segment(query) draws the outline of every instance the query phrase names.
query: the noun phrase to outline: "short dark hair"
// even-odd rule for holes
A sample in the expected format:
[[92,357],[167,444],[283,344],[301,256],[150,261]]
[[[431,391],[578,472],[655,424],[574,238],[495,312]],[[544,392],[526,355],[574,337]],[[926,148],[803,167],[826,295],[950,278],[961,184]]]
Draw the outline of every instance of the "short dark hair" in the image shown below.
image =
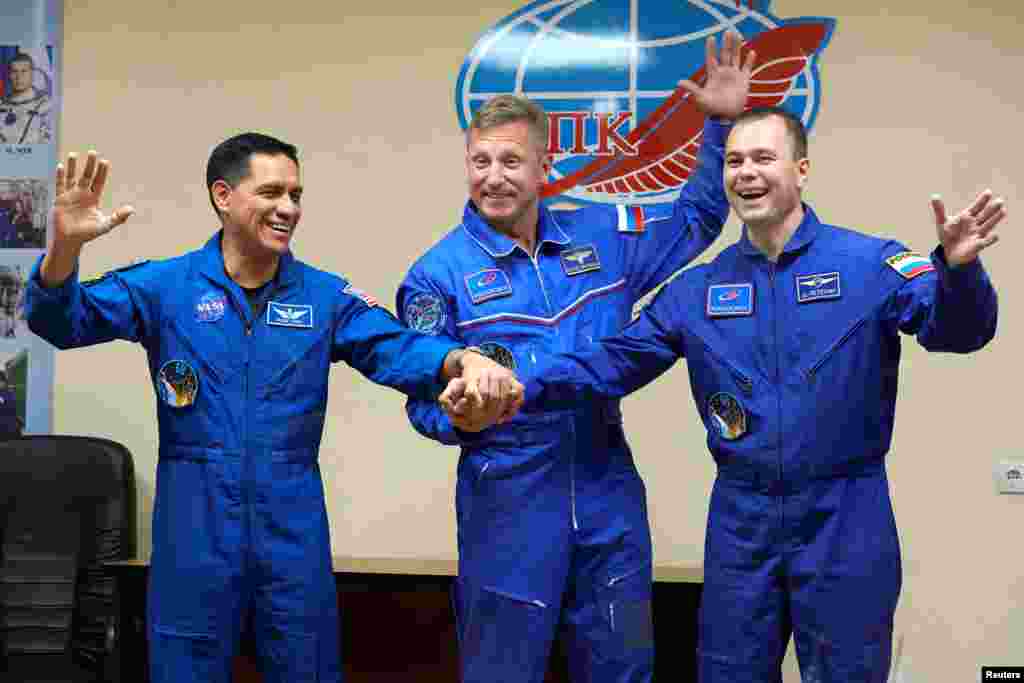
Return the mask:
[[27,62],[30,66],[34,68],[34,61],[30,55],[26,53],[22,52],[18,52],[14,57],[9,60],[8,66],[12,65],[16,62]]
[[808,151],[808,141],[806,129],[801,119],[788,110],[777,106],[753,107],[739,115],[733,123],[734,128],[745,123],[753,122],[772,117],[780,117],[784,122],[794,155],[794,160],[799,160],[807,157]]
[[232,137],[222,142],[214,148],[209,158],[206,173],[206,184],[211,203],[216,213],[220,214],[212,196],[212,185],[221,179],[234,189],[243,180],[251,173],[250,158],[257,153],[272,156],[285,156],[299,165],[297,147],[276,138],[258,133],[247,132]]

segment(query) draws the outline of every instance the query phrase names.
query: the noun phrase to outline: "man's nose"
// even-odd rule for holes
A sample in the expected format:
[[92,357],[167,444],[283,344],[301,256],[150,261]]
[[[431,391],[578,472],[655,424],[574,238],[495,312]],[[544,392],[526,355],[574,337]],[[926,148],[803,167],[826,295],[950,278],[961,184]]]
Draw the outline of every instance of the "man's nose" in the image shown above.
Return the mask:
[[300,209],[299,204],[289,196],[286,195],[280,200],[277,203],[276,209],[278,213],[288,216],[294,216]]
[[498,186],[504,182],[504,170],[501,163],[492,163],[487,170],[485,181],[489,186]]

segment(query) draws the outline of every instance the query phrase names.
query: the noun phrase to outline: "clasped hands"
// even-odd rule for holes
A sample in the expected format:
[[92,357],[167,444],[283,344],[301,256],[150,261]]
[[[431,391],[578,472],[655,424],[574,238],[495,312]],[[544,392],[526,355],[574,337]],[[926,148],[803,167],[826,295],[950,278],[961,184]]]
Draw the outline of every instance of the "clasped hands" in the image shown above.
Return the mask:
[[501,424],[512,418],[523,404],[524,388],[513,371],[472,350],[466,350],[461,359],[461,375],[450,380],[446,388],[438,398],[438,402],[456,428],[469,432],[478,432],[496,424]]

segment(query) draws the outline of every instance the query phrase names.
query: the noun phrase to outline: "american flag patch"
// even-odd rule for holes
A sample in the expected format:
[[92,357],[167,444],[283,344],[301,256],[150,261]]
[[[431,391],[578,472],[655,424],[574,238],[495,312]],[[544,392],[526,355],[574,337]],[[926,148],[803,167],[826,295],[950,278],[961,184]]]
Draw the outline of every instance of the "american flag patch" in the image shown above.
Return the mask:
[[349,284],[343,289],[343,293],[357,298],[363,301],[367,306],[372,307],[377,306],[377,301],[373,296],[368,294],[362,290],[356,288]]
[[929,272],[934,270],[934,266],[929,258],[920,255],[912,252],[902,252],[886,259],[886,263],[907,280],[912,279],[924,273]]

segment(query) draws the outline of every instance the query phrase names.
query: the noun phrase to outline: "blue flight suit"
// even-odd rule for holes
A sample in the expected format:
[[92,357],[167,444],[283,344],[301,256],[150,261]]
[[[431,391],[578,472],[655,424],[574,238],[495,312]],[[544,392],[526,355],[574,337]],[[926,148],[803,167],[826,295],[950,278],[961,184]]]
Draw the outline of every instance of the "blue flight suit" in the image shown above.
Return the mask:
[[343,279],[308,266],[286,252],[256,314],[239,286],[225,274],[218,233],[201,249],[176,258],[132,266],[80,285],[75,274],[56,289],[42,287],[37,263],[27,288],[26,317],[32,330],[60,348],[80,347],[116,339],[138,341],[145,347],[158,399],[159,444],[148,611],[151,677],[152,683],[229,682],[242,620],[250,617],[264,679],[269,682],[341,681],[339,624],[327,518],[318,455],[327,401],[330,364],[343,360],[373,381],[428,400],[440,392],[439,377],[443,359],[456,344],[411,332]]
[[[570,671],[573,681],[613,682],[650,681],[654,661],[650,609],[652,558],[645,489],[624,436],[619,400],[604,400],[517,418],[475,434],[458,431],[435,403],[410,398],[406,409],[413,426],[426,437],[461,447],[456,490],[459,562],[455,599],[464,683],[530,683],[542,681],[555,631],[561,622],[568,630]],[[430,334],[443,333],[473,345],[516,372],[527,372],[543,354],[585,348],[595,339],[615,333],[630,320],[634,303],[703,251],[719,234],[729,211],[721,180],[727,123],[707,121],[697,167],[675,203],[641,207],[593,206],[571,211],[540,210],[535,254],[528,254],[515,241],[491,228],[469,203],[462,222],[414,264],[397,292],[397,310],[407,325]]]
[[892,620],[901,585],[900,552],[884,464],[893,429],[901,333],[914,334],[927,351],[971,352],[984,346],[996,332],[997,297],[979,261],[950,270],[940,248],[929,258],[912,254],[899,244],[823,223],[805,206],[805,217],[776,263],[769,262],[745,235],[708,265],[695,267],[663,289],[637,321],[620,334],[582,352],[541,362],[527,381],[527,407],[567,404],[583,394],[615,399],[646,385],[683,356],[687,361],[693,396],[708,433],[708,445],[718,470],[709,505],[700,625],[700,681],[717,683],[781,682],[780,664],[792,633],[804,681],[886,683],[891,659]]

